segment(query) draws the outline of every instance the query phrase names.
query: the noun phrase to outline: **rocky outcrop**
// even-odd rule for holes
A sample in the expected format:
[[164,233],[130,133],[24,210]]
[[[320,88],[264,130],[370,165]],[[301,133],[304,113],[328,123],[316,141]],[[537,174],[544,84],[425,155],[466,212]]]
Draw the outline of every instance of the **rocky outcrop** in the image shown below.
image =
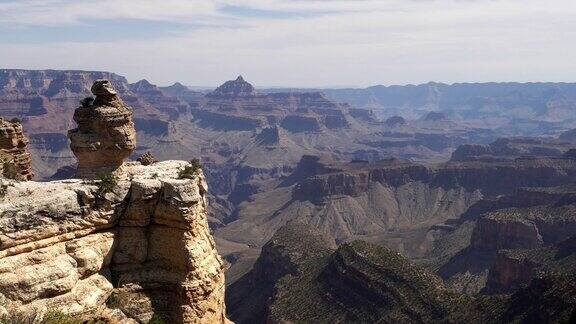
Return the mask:
[[[551,249],[545,251],[524,250],[513,257],[520,262],[503,266],[506,273],[495,274],[494,279],[504,283],[512,280],[522,288],[507,296],[479,296],[473,297],[447,291],[440,278],[411,262],[396,252],[360,240],[341,244],[335,252],[307,227],[294,227],[291,223],[279,230],[265,247],[253,269],[240,280],[229,288],[230,312],[237,323],[281,323],[288,322],[333,323],[349,322],[358,323],[403,323],[407,322],[440,323],[470,323],[567,322],[572,318],[576,295],[574,276],[576,240],[570,239]],[[545,272],[534,279],[529,276],[540,270]],[[532,264],[538,264],[536,272]]]
[[157,161],[151,152],[148,151],[140,156],[137,160],[139,162],[143,165],[147,166],[157,162]]
[[535,248],[543,245],[543,240],[535,223],[517,216],[521,211],[503,209],[504,210],[493,212],[483,217],[478,221],[473,234],[471,242],[471,247],[477,249],[495,251],[502,249],[527,248]]
[[522,188],[512,195],[483,200],[471,207],[462,217],[475,225],[470,235],[469,244],[440,268],[439,272],[454,290],[475,293],[482,291],[486,293],[509,293],[528,283],[538,272],[541,265],[547,263],[555,257],[547,257],[549,248],[576,235],[576,192],[573,184],[564,186],[544,188]]
[[[330,100],[322,92],[293,92],[263,93],[257,92],[252,85],[239,76],[237,79],[228,81],[206,96],[207,102],[201,103],[198,109],[193,110],[194,116],[198,118],[204,127],[218,128],[214,125],[230,124],[226,119],[235,119],[233,125],[239,124],[233,129],[231,124],[225,129],[238,130],[251,130],[257,127],[273,127],[278,125],[291,132],[319,132],[322,128],[333,129],[347,128],[351,126],[350,120],[369,121],[374,121],[373,116],[369,110],[358,109],[354,110],[345,104],[339,104]],[[242,123],[248,119],[256,120],[258,124],[251,127]],[[219,121],[214,123],[205,123],[211,117]]]
[[256,142],[261,145],[282,145],[286,140],[286,135],[282,129],[276,126],[274,127],[264,128],[261,132],[257,134],[256,138]]
[[576,159],[576,149],[571,149],[567,151],[566,151],[563,156],[563,157],[572,159]]
[[559,139],[571,142],[576,142],[576,129],[572,129],[564,132],[559,135]]
[[424,118],[425,121],[439,121],[446,120],[447,118],[445,114],[438,112],[429,112]]
[[[251,271],[228,289],[227,303],[232,319],[239,323],[276,323],[293,322],[316,323],[334,323],[411,322],[418,321],[427,322],[442,321],[454,315],[453,310],[465,313],[466,305],[451,309],[450,303],[455,301],[444,288],[439,278],[412,264],[397,253],[385,248],[359,241],[343,244],[336,250],[326,237],[303,224],[290,223],[280,229],[263,248],[262,253]],[[302,305],[315,305],[312,307],[302,307]]]
[[317,132],[321,130],[321,125],[318,119],[314,117],[293,115],[288,115],[282,120],[281,125],[284,129],[294,133],[305,132]]
[[488,294],[495,294],[510,293],[529,285],[531,280],[545,273],[551,273],[560,274],[573,273],[576,266],[576,235],[563,241],[544,247],[533,249],[504,250],[500,251],[490,269],[486,285],[482,292]]
[[0,117],[0,176],[6,177],[19,180],[30,180],[33,176],[30,155],[27,148],[29,142],[27,137],[23,133],[23,127],[19,121],[7,121]]
[[557,158],[540,158],[536,159],[518,159],[510,161],[490,162],[451,162],[429,167],[404,160],[391,159],[365,164],[357,163],[341,164],[331,163],[332,172],[325,174],[316,174],[302,181],[294,188],[293,195],[295,199],[302,199],[309,200],[313,198],[319,200],[332,195],[343,195],[358,196],[369,189],[369,184],[377,182],[383,184],[397,187],[415,181],[427,183],[434,187],[440,187],[450,189],[462,187],[468,191],[480,190],[484,195],[493,196],[513,193],[517,188],[532,186],[555,186],[567,184],[572,182],[571,177],[576,175],[576,164],[573,159]]
[[451,160],[455,161],[478,160],[485,160],[510,159],[528,156],[537,156],[560,157],[572,148],[572,144],[565,141],[561,141],[556,139],[518,137],[520,138],[501,138],[488,145],[470,144],[461,145],[453,152]]
[[490,155],[493,153],[489,145],[469,144],[465,144],[460,146],[452,153],[451,160],[454,161],[463,161],[472,157],[477,157],[481,156]]
[[302,267],[311,259],[321,259],[327,257],[335,248],[334,243],[320,233],[301,223],[293,222],[281,227],[269,242],[265,244],[252,270],[231,286],[228,289],[226,300],[227,309],[231,319],[237,323],[264,323],[269,315],[275,294],[275,286],[281,278],[290,275],[297,276],[302,273]]
[[218,131],[248,131],[256,129],[264,124],[261,119],[248,116],[237,115],[214,112],[201,109],[193,109],[192,112],[199,125],[204,128],[212,129]]
[[523,208],[505,208],[487,213],[478,219],[471,241],[471,247],[482,250],[497,251],[503,249],[527,249],[536,248],[548,244],[553,244],[576,234],[576,205],[573,195],[566,195],[555,203]]
[[519,256],[512,251],[502,251],[499,252],[492,265],[487,278],[486,286],[483,290],[484,293],[503,293],[515,291],[528,283],[534,277],[536,268],[539,264],[528,259]]
[[403,126],[407,124],[407,122],[403,117],[399,116],[393,116],[385,120],[385,122],[386,126],[391,127]]
[[176,119],[179,115],[187,112],[189,107],[186,103],[175,97],[165,95],[163,91],[157,86],[152,84],[146,80],[141,80],[133,84],[130,84],[129,88],[131,92],[141,100],[143,100],[157,109],[167,114],[172,119]]
[[178,171],[189,164],[181,161],[165,161],[149,166],[132,163],[125,164],[117,179],[88,182],[76,179],[41,183],[33,182],[10,183],[0,206],[0,314],[30,313],[41,314],[56,309],[82,318],[107,317],[109,313],[122,314],[124,324],[129,317],[145,323],[155,314],[168,323],[225,323],[223,264],[215,249],[214,242],[208,230],[206,207],[206,183],[201,173],[191,179],[178,179]]
[[81,107],[77,108],[74,114],[74,119],[79,127],[69,131],[68,136],[71,141],[70,147],[78,160],[77,176],[88,178],[112,172],[118,169],[135,148],[136,135],[132,118],[132,110],[121,100],[108,80],[96,80],[93,85],[91,91],[97,97],[93,100],[83,100]]
[[382,247],[361,241],[355,241],[351,243],[342,244],[331,257],[318,279],[321,283],[324,294],[330,297],[332,302],[339,305],[346,310],[348,314],[340,316],[348,321],[361,322],[431,322],[442,321],[451,316],[454,309],[449,305],[454,301],[452,296],[446,291],[440,278],[412,264],[405,258],[398,253]]
[[356,119],[371,122],[375,122],[378,120],[377,119],[373,111],[366,109],[354,108],[350,108],[349,111],[350,115]]

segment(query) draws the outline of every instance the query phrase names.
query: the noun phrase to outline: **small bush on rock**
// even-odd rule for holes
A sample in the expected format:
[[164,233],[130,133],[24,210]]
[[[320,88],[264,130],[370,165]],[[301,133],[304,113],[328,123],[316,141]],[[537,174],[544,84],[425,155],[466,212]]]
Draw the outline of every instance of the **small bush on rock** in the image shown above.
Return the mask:
[[3,182],[0,182],[0,198],[4,198],[7,194],[8,188],[8,184],[4,184]]
[[91,324],[99,324],[104,322],[96,320],[91,320],[85,321],[78,319],[71,315],[62,312],[57,310],[49,310],[44,316],[40,322],[40,317],[36,314],[25,314],[23,313],[7,315],[0,317],[0,324],[31,324],[35,323],[44,324],[84,324],[82,323]]
[[72,315],[66,314],[60,311],[49,311],[44,317],[43,321],[40,323],[45,324],[80,324],[84,323],[83,321],[75,318]]
[[103,197],[106,193],[113,192],[115,188],[116,188],[118,184],[118,180],[117,177],[110,173],[106,174],[103,174],[98,176],[97,180],[98,180],[97,184],[98,190],[97,188],[96,194],[101,197]]
[[106,304],[108,308],[112,309],[116,309],[120,308],[120,301],[118,297],[115,293],[114,293],[110,295],[106,301]]
[[195,158],[190,161],[190,165],[185,166],[184,169],[180,170],[178,175],[179,179],[192,179],[196,176],[197,176],[201,169],[201,164],[199,159]]
[[165,324],[165,322],[162,317],[157,314],[154,314],[148,323],[149,324]]

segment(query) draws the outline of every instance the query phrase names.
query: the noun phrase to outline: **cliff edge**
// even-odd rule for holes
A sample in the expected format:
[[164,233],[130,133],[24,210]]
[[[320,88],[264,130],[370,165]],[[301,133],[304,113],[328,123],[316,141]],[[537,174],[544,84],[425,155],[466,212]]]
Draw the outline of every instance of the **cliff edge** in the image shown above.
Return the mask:
[[0,200],[0,315],[29,314],[38,317],[54,309],[85,319],[100,318],[112,323],[147,322],[153,317],[159,317],[168,323],[225,323],[223,263],[215,248],[207,223],[206,198],[207,186],[201,170],[184,177],[181,171],[191,165],[183,161],[166,161],[147,166],[134,162],[125,163],[118,175],[89,181],[77,179],[48,182],[19,182],[3,179]]

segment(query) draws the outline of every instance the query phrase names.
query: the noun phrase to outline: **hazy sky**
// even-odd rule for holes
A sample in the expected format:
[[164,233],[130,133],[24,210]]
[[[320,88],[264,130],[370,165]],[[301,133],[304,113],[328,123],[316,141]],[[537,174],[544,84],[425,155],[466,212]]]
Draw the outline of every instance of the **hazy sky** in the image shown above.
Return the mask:
[[0,0],[0,68],[108,70],[126,76],[131,83],[143,78],[157,84],[166,85],[178,81],[188,85],[217,85],[240,74],[257,86],[363,86],[377,84],[402,84],[432,81],[449,82],[520,81],[576,81],[576,0],[252,0]]

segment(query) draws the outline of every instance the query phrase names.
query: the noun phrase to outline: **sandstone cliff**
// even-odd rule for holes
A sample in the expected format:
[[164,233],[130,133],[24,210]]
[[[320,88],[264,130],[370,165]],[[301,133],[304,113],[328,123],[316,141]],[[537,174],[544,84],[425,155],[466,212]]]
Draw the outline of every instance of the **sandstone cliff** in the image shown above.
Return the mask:
[[495,261],[490,268],[486,286],[482,292],[490,294],[499,293],[509,293],[528,285],[532,279],[542,275],[542,273],[567,274],[573,274],[576,264],[576,235],[565,240],[548,246],[531,249],[501,250],[498,254]]
[[84,318],[101,317],[112,321],[127,322],[132,318],[145,323],[155,314],[169,323],[225,323],[223,265],[208,229],[206,209],[206,183],[201,173],[189,179],[179,179],[178,171],[189,164],[181,161],[165,161],[148,166],[132,163],[126,164],[118,179],[87,182],[75,179],[42,183],[32,182],[10,182],[0,204],[0,314],[31,313],[41,314],[56,309]]
[[0,117],[0,176],[8,177],[19,180],[23,179],[28,180],[32,179],[33,175],[31,168],[31,162],[30,155],[27,149],[28,139],[23,133],[22,125],[18,121],[13,122],[7,121]]

